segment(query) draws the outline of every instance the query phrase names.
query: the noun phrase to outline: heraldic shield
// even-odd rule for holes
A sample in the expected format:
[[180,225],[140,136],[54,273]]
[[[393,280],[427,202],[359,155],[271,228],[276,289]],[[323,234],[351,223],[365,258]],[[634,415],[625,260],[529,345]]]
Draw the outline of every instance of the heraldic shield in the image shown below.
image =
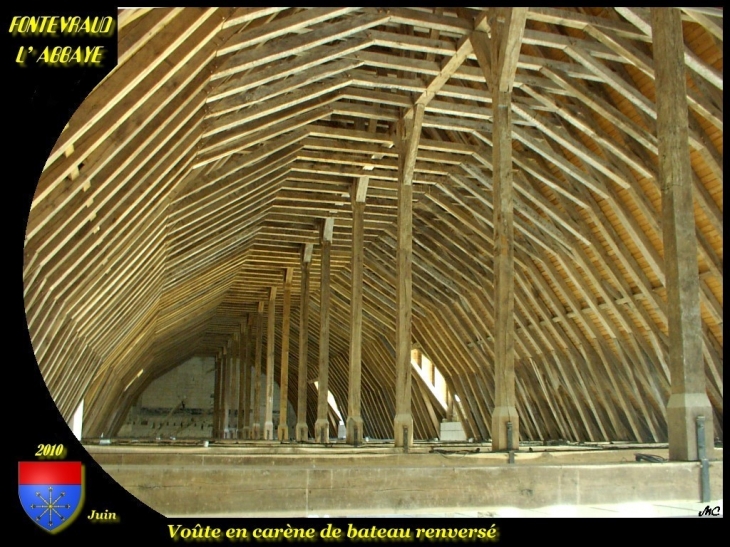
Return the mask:
[[56,532],[67,526],[76,517],[82,506],[84,488],[83,479],[83,468],[81,462],[19,462],[19,469],[18,478],[20,502],[27,515],[37,524],[44,529],[52,533]]

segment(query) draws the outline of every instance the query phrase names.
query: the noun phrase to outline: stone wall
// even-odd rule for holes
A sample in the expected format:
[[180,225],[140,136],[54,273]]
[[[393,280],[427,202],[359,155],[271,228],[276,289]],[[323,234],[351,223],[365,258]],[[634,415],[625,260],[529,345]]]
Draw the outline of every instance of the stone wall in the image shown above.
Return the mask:
[[[121,438],[156,439],[209,439],[212,435],[215,371],[215,360],[211,357],[194,357],[150,383],[131,408],[126,419],[117,436]],[[228,432],[227,437],[235,436],[235,428],[237,421],[238,390],[235,389],[229,422],[233,430]],[[274,383],[273,418],[275,433],[279,414],[279,385]],[[260,409],[262,428],[265,414],[265,404],[266,378],[263,373],[260,377],[262,398]],[[294,438],[294,427],[296,423],[296,413],[290,402],[288,408],[288,424],[290,428],[290,437]],[[253,388],[250,399],[253,400]]]

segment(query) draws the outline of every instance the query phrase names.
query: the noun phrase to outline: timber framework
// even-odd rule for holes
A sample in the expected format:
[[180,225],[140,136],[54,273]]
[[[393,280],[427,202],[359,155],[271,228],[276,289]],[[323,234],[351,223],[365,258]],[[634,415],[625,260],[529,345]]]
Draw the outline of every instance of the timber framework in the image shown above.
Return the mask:
[[671,459],[697,460],[697,417],[705,419],[706,446],[723,437],[723,14],[720,8],[252,8],[131,9],[119,11],[119,65],[87,98],[63,131],[43,170],[30,211],[25,247],[24,280],[28,326],[40,370],[62,415],[69,421],[83,400],[85,437],[112,436],[121,428],[132,405],[151,383],[195,355],[215,359],[213,436],[326,442],[338,435],[337,407],[351,445],[367,438],[388,439],[407,451],[414,441],[440,437],[443,421],[459,421],[465,437],[492,443],[493,450],[513,450],[520,440],[668,442]]

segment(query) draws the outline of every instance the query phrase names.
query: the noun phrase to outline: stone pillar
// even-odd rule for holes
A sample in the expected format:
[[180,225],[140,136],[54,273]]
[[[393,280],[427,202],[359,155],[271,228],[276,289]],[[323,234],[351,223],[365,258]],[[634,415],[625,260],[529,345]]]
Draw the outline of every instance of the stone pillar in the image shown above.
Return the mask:
[[271,287],[268,305],[267,350],[266,381],[265,417],[264,432],[264,436],[265,440],[273,440],[273,402],[274,380],[275,354],[275,331],[276,287]]
[[256,320],[256,343],[255,358],[254,377],[252,378],[254,395],[253,400],[253,421],[251,433],[253,439],[257,440],[261,438],[261,413],[260,409],[261,403],[261,368],[263,337],[263,324],[264,302],[259,302]]
[[416,104],[411,117],[403,120],[399,125],[399,178],[398,182],[396,276],[396,415],[394,419],[394,439],[396,447],[406,447],[411,445],[413,440],[413,422],[411,410],[411,387],[412,377],[411,362],[412,336],[412,255],[413,238],[412,233],[412,182],[425,107],[421,104]]
[[361,414],[361,364],[362,318],[363,274],[364,215],[368,178],[363,176],[358,181],[354,189],[352,198],[353,222],[351,270],[351,295],[349,373],[348,400],[348,413],[346,427],[346,443],[358,445],[362,443],[364,423]]
[[319,352],[319,371],[317,417],[315,425],[315,438],[318,443],[329,443],[328,396],[329,339],[330,307],[330,256],[334,222],[333,217],[325,220],[322,232],[321,284],[320,321]]
[[306,421],[307,395],[307,376],[309,313],[310,268],[313,249],[313,244],[305,244],[302,252],[301,275],[300,316],[298,374],[297,421],[295,433],[297,442],[303,442],[308,440],[309,434]]
[[669,365],[671,380],[671,394],[667,407],[669,454],[671,460],[692,461],[698,459],[696,425],[697,416],[705,416],[705,442],[708,458],[713,456],[714,440],[713,411],[706,391],[702,344],[698,265],[692,187],[692,172],[688,144],[688,111],[684,54],[685,49],[680,9],[675,8],[652,8],[652,25],[657,97],[658,173],[662,191],[662,219],[667,298],[669,354]]
[[285,275],[283,302],[282,335],[281,361],[280,368],[280,382],[279,421],[277,432],[278,441],[289,441],[289,431],[287,423],[288,413],[288,393],[289,373],[288,369],[289,357],[290,321],[291,297],[291,288],[293,276],[293,268],[287,268]]

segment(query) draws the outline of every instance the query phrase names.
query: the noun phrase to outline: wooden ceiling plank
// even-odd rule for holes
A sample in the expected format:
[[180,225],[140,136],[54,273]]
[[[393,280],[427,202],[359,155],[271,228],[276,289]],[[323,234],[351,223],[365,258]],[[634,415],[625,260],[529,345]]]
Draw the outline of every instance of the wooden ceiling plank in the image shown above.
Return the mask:
[[[521,200],[515,199],[514,204],[515,210],[522,214],[536,227],[562,245],[569,251],[570,247],[562,234],[549,224],[532,209]],[[466,178],[450,174],[450,178],[466,189],[482,203],[492,209],[492,205],[491,201],[487,201],[482,191],[479,190],[477,186]],[[483,176],[477,178],[480,178],[487,190],[492,190],[492,183]],[[554,247],[545,240],[543,244],[547,244],[551,249]],[[530,226],[525,226],[528,230]]]
[[[96,261],[86,260],[89,255],[95,251],[102,242],[107,241],[107,253],[111,254],[110,248],[112,243],[116,241],[118,246],[122,246],[121,237],[126,232],[106,229],[94,230],[90,222],[81,226],[83,231],[79,233],[69,232],[65,241],[71,245],[66,249],[62,259],[49,264],[47,269],[39,269],[50,279],[55,281],[46,288],[51,291],[70,275],[80,275],[91,266],[100,267]],[[172,147],[152,166],[148,176],[158,176],[157,183],[174,166],[182,169],[186,166],[185,162],[175,166],[173,151],[184,157],[194,143],[189,132],[186,140],[182,140],[178,146],[184,147],[182,152]],[[171,187],[168,181],[168,185],[149,184],[143,191],[137,192],[136,203],[145,205],[148,211],[150,207],[160,210],[160,201],[149,201],[144,197],[169,191]],[[135,216],[140,215],[141,209],[137,211],[134,207],[130,207],[121,213],[120,222],[134,212]],[[104,216],[104,221],[111,226],[117,219],[108,214]],[[123,202],[108,203],[105,211],[110,208],[119,207]],[[79,288],[73,283],[63,285],[64,292],[70,288]],[[166,170],[161,173],[154,169],[162,168]],[[138,180],[139,189],[144,188]],[[79,269],[80,264],[84,265]]]
[[204,133],[203,138],[208,138],[219,133],[231,130],[236,127],[275,113],[285,112],[287,108],[291,108],[329,93],[337,91],[351,84],[351,80],[345,76],[339,76],[335,78],[312,84],[293,93],[281,95],[275,99],[267,101],[258,100],[248,108],[241,108],[234,112],[219,116],[209,122],[209,126]]
[[[140,8],[136,9],[121,10],[118,20],[119,26],[118,30],[119,38],[118,43],[117,66],[122,65],[129,57],[135,53],[151,40],[163,27],[171,22],[183,8],[165,9]],[[132,21],[138,21],[133,27],[121,34],[122,28]],[[126,18],[122,18],[122,14],[128,14]]]
[[641,127],[616,108],[603,99],[582,86],[577,82],[569,80],[565,75],[549,69],[545,69],[541,71],[547,77],[561,86],[597,113],[656,155],[658,149],[655,135]]
[[229,77],[240,72],[305,52],[321,45],[345,38],[367,29],[381,24],[389,20],[389,16],[381,11],[366,8],[362,14],[346,18],[340,22],[325,26],[311,32],[296,36],[283,38],[266,46],[253,50],[236,53],[229,58],[212,77],[214,81],[223,78]]
[[[624,395],[629,389],[618,385],[618,381],[614,372],[615,363],[603,349],[602,345],[597,342],[596,345],[597,354],[606,372],[613,387],[613,393],[617,398],[625,416],[629,422],[633,433],[638,440],[642,438],[633,412]],[[575,309],[580,309],[580,305],[576,301],[572,292],[567,287],[559,274],[557,274],[551,264],[546,264],[546,272],[555,287],[557,287],[561,294],[571,305]],[[581,316],[577,316],[578,322],[582,324],[584,329],[595,339],[599,336],[596,332],[592,322],[588,322]],[[594,350],[593,345],[588,342],[582,334],[583,342],[582,346],[588,351],[593,352]],[[538,271],[533,273],[532,279],[543,285],[542,277]]]
[[561,155],[557,154],[524,130],[515,126],[512,129],[513,136],[524,145],[536,152],[547,160],[552,162],[563,171],[574,179],[583,184],[600,197],[607,198],[607,192],[609,191],[603,182],[580,170]]
[[[561,321],[561,329],[565,329],[561,335],[557,327],[553,325],[553,321],[546,321],[546,324],[553,335],[560,343],[563,349],[570,356],[575,347],[570,337],[566,335],[565,330],[577,341],[581,341],[582,333],[574,327],[562,310],[554,294],[551,292],[544,295],[548,298]],[[515,276],[522,292],[535,309],[548,319],[552,317],[553,313],[547,306],[531,289],[526,275]],[[596,395],[601,405],[606,411],[614,431],[618,432],[622,430],[614,405],[606,401],[601,390],[596,390]],[[584,350],[580,352],[592,386],[599,382],[596,372],[596,363],[589,357],[589,353]],[[595,407],[585,384],[581,384],[595,414]],[[601,420],[596,415],[596,419],[603,434],[606,434]],[[576,374],[580,377],[579,370],[572,357],[568,360],[574,365]]]
[[200,160],[195,164],[200,166],[230,155],[239,153],[249,147],[259,145],[270,139],[283,134],[306,126],[320,120],[329,118],[333,110],[328,106],[305,105],[296,110],[299,114],[293,114],[291,118],[285,119],[277,123],[273,123],[266,119],[226,139],[227,143],[222,145],[205,143],[200,146],[199,153]]
[[[599,30],[591,26],[587,26],[586,31],[595,38],[606,45],[611,48],[654,80],[654,64],[651,58],[629,43],[619,37],[613,35],[608,31]],[[694,110],[708,120],[715,124],[722,124],[722,110],[716,107],[704,97],[691,88],[687,88],[688,97],[690,108]]]
[[[723,90],[723,77],[721,73],[703,61],[690,49],[685,44],[684,51],[684,61],[687,66],[719,89]],[[634,25],[650,38],[652,37],[652,31],[649,12],[648,8],[615,8],[620,14]]]
[[244,8],[236,8],[230,16],[223,23],[222,28],[226,29],[247,24],[256,19],[273,15],[286,9],[282,7],[264,7]]
[[[600,171],[607,177],[623,188],[628,188],[631,184],[616,172],[608,165],[599,158],[591,151],[574,139],[562,133],[555,130],[551,125],[538,119],[534,113],[530,113],[527,109],[519,105],[513,104],[512,107],[514,111],[524,118],[533,121],[536,127],[541,130],[543,134],[548,135],[558,143]],[[599,191],[604,190],[599,187]]]
[[[130,58],[128,62],[118,68],[112,81],[108,79],[90,94],[86,100],[99,106],[94,109],[84,109],[78,116],[74,116],[62,133],[47,161],[34,201],[34,206],[49,191],[82,162],[86,155],[126,120],[144,100],[177,71],[188,60],[207,44],[207,37],[218,32],[222,12],[214,9],[184,10],[149,43],[156,43],[155,47],[146,47]],[[111,122],[103,124],[103,131],[97,131],[92,142],[87,137],[91,129],[112,111]],[[158,68],[162,67],[154,80],[155,86],[138,85]],[[61,161],[61,156],[73,144],[75,148],[75,153]],[[177,67],[171,66],[168,59],[173,54],[181,59]],[[87,143],[84,147],[78,146],[81,138]],[[199,36],[198,40],[190,39],[196,32]]]
[[430,13],[409,8],[392,7],[387,10],[390,16],[390,22],[396,24],[404,24],[429,28],[445,33],[451,33],[462,35],[472,30],[472,25],[467,19],[449,16],[445,14]]
[[636,32],[636,29],[630,24],[601,17],[596,17],[573,11],[551,8],[531,8],[528,12],[528,19],[558,25],[562,25],[571,28],[582,30],[589,24],[602,28],[611,29],[623,36],[639,41],[649,42],[650,41],[644,32]]
[[712,16],[699,10],[694,8],[681,8],[684,13],[700,25],[721,42],[723,42],[723,15],[721,11],[719,15]]
[[[273,99],[279,96],[342,73],[348,71],[352,74],[357,64],[350,59],[340,59],[320,65],[283,79],[245,91],[241,91],[235,95],[231,95],[219,100],[211,101],[208,96],[206,117],[213,118],[227,114],[248,106],[252,106],[259,102]],[[244,82],[249,78],[240,80]]]
[[[252,46],[279,38],[284,35],[294,33],[298,34],[306,28],[348,14],[358,9],[341,7],[339,8],[314,8],[306,9],[285,17],[279,17],[267,24],[251,29],[246,29],[230,37],[223,46],[218,49],[217,56],[227,55]],[[258,16],[263,10],[259,8],[247,8],[251,11],[255,10]],[[269,8],[270,12],[274,13],[273,9]]]
[[[522,86],[521,89],[535,98],[563,118],[569,123],[577,128],[603,146],[608,149],[633,169],[648,178],[654,178],[654,172],[650,166],[646,166],[641,160],[631,155],[630,150],[625,150],[612,140],[610,138],[599,135],[588,123],[573,115],[566,109],[549,98],[544,96],[529,86]],[[627,189],[631,184],[625,179],[622,178],[615,181],[621,186]],[[520,106],[526,112],[530,112],[528,108]],[[596,165],[603,165],[603,167],[607,167],[598,161]],[[529,114],[534,117],[537,115],[533,112]],[[574,146],[580,146],[576,141]]]
[[272,65],[259,68],[247,73],[245,78],[232,78],[220,83],[212,88],[207,98],[209,103],[228,98],[234,99],[234,96],[240,95],[250,90],[253,94],[260,87],[278,80],[282,83],[286,78],[304,73],[326,63],[336,61],[344,57],[346,61],[356,67],[364,64],[351,57],[352,53],[371,46],[372,41],[366,37],[353,37],[332,45],[317,46],[304,54],[276,62]]
[[[663,367],[665,373],[663,379],[668,379],[668,370],[666,365],[667,353],[667,341],[666,337],[657,326],[655,321],[650,317],[643,306],[634,302],[634,295],[623,275],[616,269],[615,260],[609,256],[600,242],[594,241],[593,248],[601,259],[604,272],[609,275],[614,284],[622,290],[623,294],[627,296],[630,307],[638,316],[639,320],[655,350],[656,359],[661,363],[660,371]],[[616,248],[614,256],[618,255],[619,261],[623,262],[624,268],[631,272],[631,266],[620,251]],[[577,220],[589,236],[593,239],[595,238],[592,231],[579,217]],[[635,278],[637,285],[641,286],[641,279]],[[583,261],[588,264],[589,259],[584,256]],[[651,356],[651,351],[645,347],[647,354]],[[611,237],[604,233],[604,237]],[[583,254],[579,248],[578,252]],[[659,309],[660,314],[664,313]],[[631,323],[626,319],[627,324]],[[649,291],[653,294],[649,286]]]
[[274,170],[285,166],[292,161],[298,150],[298,144],[289,142],[289,138],[268,143],[270,147],[261,157],[267,161],[257,162],[244,166],[243,162],[237,165],[244,168],[228,169],[223,173],[215,173],[199,183],[196,188],[191,188],[183,195],[178,197],[171,212],[171,221],[177,223],[184,217],[195,214],[197,208],[218,201],[222,198],[227,198],[229,192],[238,191],[238,195],[250,184],[256,182],[260,176],[269,174]]
[[[608,326],[617,344],[620,344],[620,340],[627,340],[629,348],[634,344],[634,338],[628,335],[636,329],[633,321],[628,317],[621,307],[616,305],[614,298],[608,294],[600,280],[600,276],[591,265],[590,261],[578,248],[576,253],[577,263],[586,275],[582,276],[570,262],[562,261],[565,269],[571,272],[574,280],[578,280],[587,294],[597,294],[604,300],[615,319],[614,321],[595,303],[592,297],[585,300],[596,314],[601,316],[604,324]],[[632,360],[642,365],[643,374],[641,380],[649,392],[654,395],[654,404],[663,409],[664,401],[668,398],[670,389],[668,378],[664,377],[662,387],[657,386],[655,377],[650,374],[643,359],[639,358],[640,352],[636,346],[631,353],[624,346],[623,350],[631,355]],[[625,338],[619,327],[623,328],[627,335]]]
[[[124,171],[139,170],[145,163],[145,158],[165,145],[166,139],[171,147],[171,139],[185,123],[198,114],[201,104],[198,94],[204,84],[204,77],[175,81],[181,85],[177,90],[188,91],[187,96],[183,93],[178,97],[163,93],[167,98],[164,103],[162,98],[146,103],[139,113],[145,121],[130,128],[126,123],[85,160],[84,173],[74,181],[58,188],[41,201],[29,217],[26,238],[33,240],[27,249],[33,249],[40,245],[38,241],[45,240],[45,233],[58,229],[58,225],[67,226],[73,215],[67,214],[69,210],[79,210],[78,201],[96,204],[96,208],[123,186],[125,179],[118,178],[116,184],[103,184],[96,181],[103,176],[110,180]],[[118,152],[126,147],[130,153],[124,156]],[[58,214],[66,210],[66,219],[60,219]],[[157,143],[157,147],[151,148],[149,143]]]

